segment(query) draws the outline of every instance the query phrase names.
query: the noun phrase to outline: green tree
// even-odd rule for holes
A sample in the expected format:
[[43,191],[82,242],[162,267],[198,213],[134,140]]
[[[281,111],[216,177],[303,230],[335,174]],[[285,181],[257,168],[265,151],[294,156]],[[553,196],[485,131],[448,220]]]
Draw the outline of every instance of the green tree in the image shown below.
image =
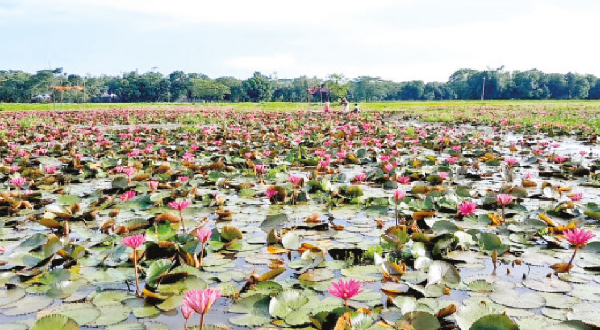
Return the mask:
[[400,100],[419,100],[423,99],[425,89],[425,85],[423,81],[411,81],[402,86],[400,93]]
[[269,78],[259,72],[255,72],[252,77],[248,79],[243,81],[242,87],[248,99],[254,102],[262,102],[271,100],[272,92],[271,84]]
[[230,88],[223,84],[209,79],[198,78],[190,79],[191,83],[191,88],[190,90],[192,99],[201,99],[207,101],[222,101],[226,95],[231,94]]
[[239,102],[243,100],[244,96],[244,92],[242,86],[242,82],[234,77],[223,77],[216,79],[217,82],[229,87],[230,93],[225,95],[224,100],[232,102]]
[[349,87],[348,79],[342,74],[338,74],[334,73],[335,74],[330,74],[327,78],[325,82],[325,87],[331,89],[330,98],[331,101],[336,101],[341,98],[347,96]]

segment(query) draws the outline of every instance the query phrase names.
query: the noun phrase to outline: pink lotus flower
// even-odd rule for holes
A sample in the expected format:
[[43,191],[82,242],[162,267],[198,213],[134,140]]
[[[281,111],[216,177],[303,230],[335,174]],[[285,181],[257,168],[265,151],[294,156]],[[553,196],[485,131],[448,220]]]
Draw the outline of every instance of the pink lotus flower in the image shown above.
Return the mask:
[[459,160],[455,157],[448,157],[450,158],[446,158],[445,161],[450,164],[452,164],[458,161]]
[[188,152],[186,152],[182,157],[183,160],[187,162],[193,162],[195,158],[193,154]]
[[14,166],[10,166],[9,169],[12,172],[17,172],[21,170],[21,167],[16,165],[12,165]]
[[339,159],[343,159],[346,158],[347,154],[348,153],[344,150],[341,151],[336,153],[336,154]]
[[267,189],[265,193],[265,195],[270,201],[270,199],[278,194],[278,191],[275,189]]
[[353,279],[345,280],[341,277],[338,282],[331,282],[331,286],[327,290],[334,296],[343,299],[346,307],[348,307],[348,300],[352,298],[362,292],[361,287],[361,283],[358,281]]
[[189,177],[187,176],[179,176],[177,179],[179,180],[177,181],[184,182],[188,181]]
[[245,158],[250,158],[252,156],[252,152],[245,152],[244,155]]
[[571,244],[577,247],[582,247],[586,245],[590,239],[596,236],[590,231],[584,229],[576,228],[572,230],[566,230],[564,233],[565,239]]
[[446,180],[444,179],[448,178],[449,174],[448,172],[439,172],[438,175],[442,180]]
[[210,238],[212,234],[212,230],[206,228],[196,229],[196,236],[201,244],[202,249],[201,249],[199,262],[198,267],[201,267],[203,263],[204,249],[205,244],[207,243]]
[[196,236],[201,243],[207,243],[210,238],[212,234],[212,230],[206,228],[196,229]]
[[388,155],[381,155],[380,157],[380,161],[382,162],[386,162],[390,160],[390,156]]
[[326,168],[330,165],[330,161],[328,160],[323,160],[319,161],[319,168],[325,169]]
[[56,167],[49,165],[45,165],[44,167],[44,171],[48,174],[55,174],[57,170]]
[[168,204],[172,209],[179,211],[180,218],[180,222],[182,226],[183,231],[185,232],[185,227],[184,220],[182,215],[182,211],[188,207],[191,203],[191,201],[189,200],[183,200],[179,201],[173,201]]
[[477,203],[469,201],[463,201],[462,203],[458,205],[458,209],[459,213],[465,216],[467,216],[473,214],[477,209]]
[[131,190],[126,192],[120,197],[123,202],[127,201],[135,196],[135,191]]
[[397,178],[397,182],[403,184],[410,184],[410,177],[408,176],[398,176]]
[[406,192],[400,189],[394,189],[392,193],[396,201],[399,201],[405,198],[406,196]]
[[126,167],[122,168],[122,173],[126,174],[129,177],[135,173],[136,169],[133,167]]
[[566,240],[571,244],[575,246],[574,252],[571,258],[568,263],[567,269],[567,273],[569,272],[572,266],[571,266],[576,255],[578,249],[585,246],[589,241],[591,239],[596,236],[592,232],[584,229],[576,228],[572,230],[568,230],[564,231],[564,235]]
[[392,164],[388,163],[384,165],[383,168],[385,172],[390,173],[394,168],[394,166]]
[[505,194],[497,194],[496,197],[497,203],[501,205],[507,205],[509,204],[513,201],[513,197],[511,195]]
[[579,154],[582,156],[584,156],[588,153],[586,151],[582,150],[580,152],[579,150]]
[[511,195],[505,194],[497,194],[496,197],[496,202],[502,206],[502,217],[503,221],[506,221],[505,212],[505,206],[509,204],[513,201],[513,197]]
[[214,289],[206,288],[208,289],[199,290],[193,289],[185,293],[185,297],[183,299],[183,303],[188,306],[192,309],[197,313],[201,315],[200,330],[202,330],[204,322],[204,316],[210,309],[215,302],[220,296],[220,293],[218,289]]
[[12,179],[11,178],[10,183],[19,188],[21,187],[26,183],[27,179],[23,177],[17,177]]
[[583,193],[579,192],[581,193],[576,193],[568,197],[573,201],[580,201],[583,197]]
[[179,201],[173,201],[167,204],[173,209],[179,211],[181,211],[187,208],[191,203],[191,201],[189,200],[183,200]]
[[295,175],[291,174],[293,175],[289,175],[289,181],[295,186],[299,184],[303,177]]
[[2,246],[0,246],[0,253],[5,253],[6,251],[6,247]]
[[159,185],[159,182],[157,181],[149,181],[148,184],[149,189],[153,192],[155,192],[157,189]]
[[505,161],[506,162],[508,166],[513,166],[517,163],[517,159],[513,158],[506,158]]
[[181,313],[185,320],[184,329],[185,329],[189,328],[187,326],[188,319],[193,315],[194,311],[191,307],[186,304],[183,304],[181,307]]
[[568,159],[567,157],[559,156],[555,156],[554,159],[555,162],[559,164],[562,163]]
[[263,154],[265,157],[269,157],[271,153],[269,150],[265,150],[264,152],[263,150]]
[[362,182],[366,180],[367,176],[365,173],[361,173],[357,174],[354,178],[354,181],[361,182]]
[[146,239],[144,235],[140,234],[136,235],[133,235],[125,237],[123,237],[122,242],[123,245],[133,248],[134,250],[138,248],[140,246],[145,243]]
[[256,173],[259,174],[264,174],[266,172],[266,168],[265,165],[261,164],[256,164],[255,167]]
[[144,235],[138,234],[139,235],[134,235],[123,237],[122,242],[123,245],[130,247],[134,249],[133,257],[134,261],[134,270],[136,285],[136,294],[138,297],[141,296],[139,289],[139,280],[137,262],[137,254],[135,250],[140,246],[145,243],[146,239]]
[[460,146],[458,145],[454,145],[452,148],[453,151],[458,152],[460,150]]

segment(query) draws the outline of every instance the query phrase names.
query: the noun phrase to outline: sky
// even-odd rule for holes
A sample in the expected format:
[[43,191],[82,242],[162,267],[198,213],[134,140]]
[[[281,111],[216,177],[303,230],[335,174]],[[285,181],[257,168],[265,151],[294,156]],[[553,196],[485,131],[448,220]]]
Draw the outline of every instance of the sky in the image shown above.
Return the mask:
[[350,78],[366,75],[397,81],[417,80],[432,81],[446,81],[453,72],[461,68],[484,69],[505,66],[506,70],[525,70],[536,68],[545,72],[573,72],[600,75],[598,28],[600,1],[594,0],[350,0],[324,0],[317,2],[289,0],[217,0],[0,0],[0,70],[21,70],[32,72],[50,67],[62,67],[66,73],[99,75],[104,74],[114,75],[135,70],[141,73],[153,70],[166,74],[176,70],[206,74],[212,78],[230,76],[245,79],[257,71],[280,78],[292,78],[305,75],[323,78],[332,73],[341,73]]

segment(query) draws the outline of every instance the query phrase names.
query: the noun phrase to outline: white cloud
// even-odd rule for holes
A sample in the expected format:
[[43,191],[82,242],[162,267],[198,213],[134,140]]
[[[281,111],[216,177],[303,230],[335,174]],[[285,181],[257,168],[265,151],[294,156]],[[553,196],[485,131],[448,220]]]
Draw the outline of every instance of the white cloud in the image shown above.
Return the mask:
[[[148,14],[170,19],[177,24],[181,20],[191,23],[212,23],[239,24],[250,23],[258,25],[288,24],[300,24],[310,29],[312,24],[325,25],[339,24],[346,20],[338,19],[343,17],[350,18],[365,11],[365,1],[357,0],[329,0],[316,3],[303,1],[259,0],[252,1],[242,0],[214,1],[180,0],[84,0],[54,0],[50,2],[43,0],[12,0],[23,6],[42,6],[54,11],[72,12],[82,8],[94,8],[112,11]],[[416,0],[371,0],[368,6],[369,10],[383,9]]]
[[225,60],[224,64],[226,67],[248,71],[255,71],[270,72],[288,69],[296,64],[294,57],[288,54],[274,54],[276,55],[262,56],[243,56],[230,58]]
[[[101,31],[109,19],[117,14],[127,17],[127,21],[112,20],[110,24],[122,26],[123,31],[133,30],[132,41],[140,35],[163,36],[156,43],[170,44],[169,35],[186,34],[185,42],[179,41],[173,55],[164,50],[158,59],[147,59],[163,68],[176,66],[186,70],[210,71],[214,75],[250,75],[254,70],[269,73],[277,71],[280,77],[293,77],[302,74],[322,76],[335,72],[343,73],[347,76],[370,75],[396,80],[420,79],[425,80],[445,80],[455,70],[466,67],[478,69],[503,65],[510,70],[523,70],[535,68],[550,72],[575,72],[600,74],[596,59],[600,46],[595,40],[596,23],[600,7],[600,2],[592,0],[504,0],[500,1],[460,0],[447,1],[427,0],[330,0],[319,2],[268,0],[247,1],[237,0],[222,1],[148,0],[10,0],[4,10],[0,4],[0,16],[21,15],[19,21],[30,19],[34,22],[53,16],[52,28],[75,17],[88,18],[90,23],[85,28]],[[177,62],[177,54],[186,53],[187,49],[195,50],[194,56],[183,58],[187,63]],[[140,60],[155,53],[139,49]],[[202,45],[202,50],[190,46],[195,42]],[[10,32],[17,37],[19,32]]]

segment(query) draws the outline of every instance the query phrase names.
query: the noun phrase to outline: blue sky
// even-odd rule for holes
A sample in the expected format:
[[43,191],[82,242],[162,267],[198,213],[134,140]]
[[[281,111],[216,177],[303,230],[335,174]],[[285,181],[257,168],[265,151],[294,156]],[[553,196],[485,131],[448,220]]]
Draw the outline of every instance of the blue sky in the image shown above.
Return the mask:
[[572,72],[600,74],[600,65],[597,60],[600,49],[596,34],[600,12],[600,0],[560,0],[393,0],[347,1],[333,0],[317,2],[282,0],[275,1],[95,0],[0,0],[0,69],[20,69],[31,72],[48,67],[63,67],[66,73],[116,74],[137,69],[142,73],[157,67],[162,74],[177,70],[204,73],[211,77],[230,76],[245,78],[257,70],[267,74],[277,73],[278,78],[292,78],[304,74],[321,77],[334,73],[343,73],[348,77],[370,75],[398,81],[405,80],[446,81],[451,73],[460,68],[482,69],[504,65],[507,70],[523,70],[535,68],[548,72]]

